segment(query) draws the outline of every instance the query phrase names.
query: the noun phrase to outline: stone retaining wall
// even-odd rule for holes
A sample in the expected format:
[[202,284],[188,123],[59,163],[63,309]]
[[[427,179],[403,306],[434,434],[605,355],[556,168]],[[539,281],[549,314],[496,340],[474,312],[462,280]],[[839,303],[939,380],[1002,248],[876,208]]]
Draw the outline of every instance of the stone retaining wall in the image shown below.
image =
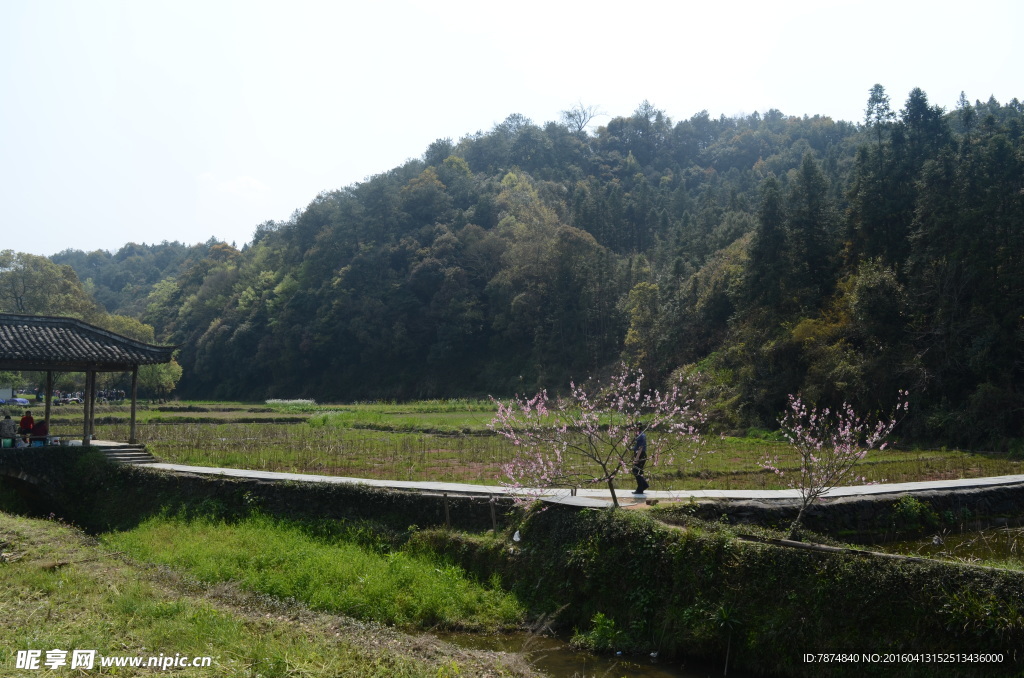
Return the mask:
[[[205,502],[233,513],[258,507],[271,513],[301,517],[381,519],[426,527],[449,525],[458,529],[484,530],[505,525],[510,506],[506,498],[492,504],[487,498],[448,496],[412,491],[383,490],[362,485],[273,482],[163,472],[105,463],[99,453],[81,448],[32,448],[0,451],[0,477],[12,477],[27,485],[36,485],[42,496],[55,504],[49,510],[88,525],[86,513],[100,501],[124,506],[119,522],[129,522],[133,514],[145,514],[166,507]],[[990,525],[1024,525],[1024,483],[951,490],[932,490],[827,499],[807,509],[803,524],[809,530],[853,542],[872,543],[946,529],[975,529]],[[797,514],[797,504],[793,500],[703,500],[672,509],[704,519],[787,528]]]
[[[1024,483],[1018,484],[947,490],[931,490],[827,499],[808,508],[804,515],[803,524],[808,530],[834,536],[850,542],[872,543],[945,529],[979,529],[985,527],[1024,524]],[[755,524],[786,529],[797,515],[798,505],[794,500],[715,500],[699,502],[679,509],[706,520],[725,520],[737,524]]]

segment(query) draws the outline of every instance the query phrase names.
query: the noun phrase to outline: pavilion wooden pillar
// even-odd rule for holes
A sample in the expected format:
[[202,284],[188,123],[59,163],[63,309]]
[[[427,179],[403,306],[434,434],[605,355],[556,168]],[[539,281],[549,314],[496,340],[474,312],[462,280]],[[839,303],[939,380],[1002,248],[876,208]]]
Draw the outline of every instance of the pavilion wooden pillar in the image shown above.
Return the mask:
[[93,394],[94,390],[95,374],[94,370],[86,370],[86,381],[84,399],[84,427],[82,444],[85,446],[91,444],[92,434],[93,412],[94,404]]
[[46,381],[44,397],[45,409],[45,419],[48,435],[50,431],[50,425],[53,384],[53,375],[52,370],[46,370]]
[[132,373],[131,392],[130,430],[129,444],[137,444],[136,419],[136,412],[137,394],[139,367],[136,363],[133,367]]
[[95,435],[95,428],[94,424],[95,418],[95,412],[97,388],[97,372],[93,370],[92,375],[90,392],[88,396],[90,401],[89,416],[89,426],[90,442]]

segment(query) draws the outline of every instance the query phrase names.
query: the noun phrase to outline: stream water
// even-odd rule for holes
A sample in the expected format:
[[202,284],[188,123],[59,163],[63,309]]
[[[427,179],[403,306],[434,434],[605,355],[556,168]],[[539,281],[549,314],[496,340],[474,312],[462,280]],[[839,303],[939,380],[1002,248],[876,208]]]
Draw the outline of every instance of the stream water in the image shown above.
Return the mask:
[[[487,636],[468,634],[441,634],[442,639],[465,648],[519,653],[527,655],[532,665],[552,678],[707,678],[725,675],[724,656],[721,663],[712,663],[689,659],[662,661],[656,657],[595,655],[574,647],[562,639],[522,633]],[[727,675],[736,678],[752,678],[751,674],[733,670],[730,666]]]

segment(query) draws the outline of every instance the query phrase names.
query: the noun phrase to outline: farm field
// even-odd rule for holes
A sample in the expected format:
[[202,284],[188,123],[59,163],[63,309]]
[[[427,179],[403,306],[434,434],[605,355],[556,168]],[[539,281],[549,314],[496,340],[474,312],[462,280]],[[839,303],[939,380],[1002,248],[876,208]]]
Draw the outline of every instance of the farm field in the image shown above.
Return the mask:
[[[400,403],[317,404],[307,401],[283,401],[264,403],[186,402],[139,406],[138,437],[157,457],[169,463],[396,480],[431,480],[499,485],[502,465],[512,458],[515,448],[487,428],[496,410],[487,400],[437,400]],[[762,469],[759,463],[767,451],[779,450],[784,471],[797,463],[784,442],[766,437],[756,438],[708,436],[701,449],[685,454],[668,464],[651,469],[652,489],[782,489],[786,480]],[[1022,455],[958,451],[896,448],[871,452],[857,470],[856,484],[979,477],[1023,473]],[[128,440],[128,408],[125,404],[97,406],[97,438],[114,440]],[[82,407],[72,405],[53,408],[54,432],[75,435],[81,428]]]

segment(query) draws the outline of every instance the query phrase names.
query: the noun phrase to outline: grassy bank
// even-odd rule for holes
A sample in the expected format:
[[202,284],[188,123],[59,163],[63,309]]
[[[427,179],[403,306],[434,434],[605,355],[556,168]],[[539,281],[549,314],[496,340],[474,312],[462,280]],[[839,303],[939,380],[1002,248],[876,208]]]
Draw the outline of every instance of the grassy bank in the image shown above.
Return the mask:
[[[71,650],[97,650],[97,667],[88,675],[153,675],[153,669],[99,668],[100,657],[211,656],[213,667],[179,668],[158,673],[177,676],[274,677],[366,676],[420,678],[467,676],[530,676],[533,672],[514,656],[462,650],[426,636],[414,637],[371,623],[357,623],[346,617],[309,610],[307,606],[244,591],[230,582],[210,586],[179,570],[159,567],[112,550],[112,544],[99,542],[71,527],[50,521],[22,518],[0,513],[0,608],[5,622],[0,626],[0,665],[3,675],[17,675],[15,660],[18,650],[41,650],[44,662],[49,649]],[[66,666],[53,671],[41,666],[47,675],[80,675]]]
[[246,590],[304,603],[312,609],[412,629],[492,631],[521,626],[525,615],[515,599],[501,591],[497,585],[485,587],[467,578],[462,570],[427,554],[414,555],[388,548],[379,542],[369,545],[363,530],[318,530],[262,515],[254,515],[239,521],[228,522],[206,518],[152,518],[130,531],[105,535],[102,543],[145,561],[168,565],[208,583],[234,582]]

